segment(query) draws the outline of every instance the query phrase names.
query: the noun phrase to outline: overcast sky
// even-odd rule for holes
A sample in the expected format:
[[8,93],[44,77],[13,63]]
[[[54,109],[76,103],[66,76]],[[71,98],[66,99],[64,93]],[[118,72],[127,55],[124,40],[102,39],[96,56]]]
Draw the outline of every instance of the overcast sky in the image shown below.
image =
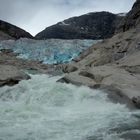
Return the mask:
[[58,22],[73,16],[76,16],[84,14],[89,12],[100,11],[109,11],[113,13],[115,13],[128,12],[131,8],[133,4],[136,0],[0,0],[0,19],[9,22],[22,28],[34,35],[36,34],[48,26],[52,25]]

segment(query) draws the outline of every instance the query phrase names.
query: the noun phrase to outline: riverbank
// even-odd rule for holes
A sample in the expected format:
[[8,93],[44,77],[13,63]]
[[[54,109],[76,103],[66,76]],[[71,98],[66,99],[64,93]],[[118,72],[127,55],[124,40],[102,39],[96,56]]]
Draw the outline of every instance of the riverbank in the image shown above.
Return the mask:
[[[113,38],[105,40],[102,42],[97,44],[90,48],[75,59],[68,65],[71,65],[77,67],[77,71],[70,73],[66,74],[61,80],[58,81],[80,85],[85,85],[90,87],[95,88],[101,89],[109,91],[108,89],[112,89],[112,93],[109,92],[109,97],[110,97],[115,96],[111,94],[114,94],[118,96],[116,99],[120,102],[131,104],[132,102],[136,107],[140,108],[140,99],[139,101],[140,95],[140,62],[139,58],[140,54],[140,39],[139,41],[140,36],[139,29],[133,29],[124,33],[120,33],[114,36]],[[126,99],[128,100],[130,101],[126,101]]]

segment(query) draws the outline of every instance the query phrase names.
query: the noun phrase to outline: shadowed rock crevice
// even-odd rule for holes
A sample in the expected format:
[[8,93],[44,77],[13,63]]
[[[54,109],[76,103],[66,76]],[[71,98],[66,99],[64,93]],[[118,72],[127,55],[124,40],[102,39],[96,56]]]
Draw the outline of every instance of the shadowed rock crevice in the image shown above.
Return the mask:
[[90,78],[91,79],[92,79],[97,83],[101,83],[102,81],[105,77],[104,77],[100,75],[95,75],[86,71],[81,71],[79,74],[79,75]]
[[71,65],[64,65],[62,66],[62,70],[64,73],[68,73],[77,71],[79,69],[75,66]]
[[18,84],[20,80],[15,79],[17,78],[13,79],[15,78],[12,79],[0,80],[0,87],[7,85],[8,86],[12,86]]
[[120,67],[123,68],[127,71],[132,74],[140,74],[140,65],[136,65],[138,66],[124,66]]

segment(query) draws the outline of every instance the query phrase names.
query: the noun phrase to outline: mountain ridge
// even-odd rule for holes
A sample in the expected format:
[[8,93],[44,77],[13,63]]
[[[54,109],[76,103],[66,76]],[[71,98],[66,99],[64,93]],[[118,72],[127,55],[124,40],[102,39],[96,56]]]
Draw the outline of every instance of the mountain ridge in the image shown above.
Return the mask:
[[102,39],[111,37],[114,34],[116,27],[120,21],[125,17],[123,16],[104,11],[101,12],[93,12],[79,16],[73,17],[70,18],[48,27],[39,33],[34,37],[37,39],[47,39],[51,38],[64,39]]
[[140,0],[137,0],[134,4],[130,12],[128,12],[125,18],[121,21],[119,26],[118,27],[116,31],[116,33],[123,32],[124,32],[128,30],[134,28],[132,29],[136,28],[140,28]]
[[33,36],[31,34],[24,30],[19,27],[16,26],[5,21],[1,20],[0,21],[0,33],[1,31],[0,37],[2,40],[5,39],[18,39],[22,37],[25,38],[33,38]]

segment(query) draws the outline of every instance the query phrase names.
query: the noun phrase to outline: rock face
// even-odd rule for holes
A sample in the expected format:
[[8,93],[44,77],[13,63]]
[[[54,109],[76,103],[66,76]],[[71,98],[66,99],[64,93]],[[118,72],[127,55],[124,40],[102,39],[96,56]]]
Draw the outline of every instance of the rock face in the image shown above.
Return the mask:
[[91,13],[77,17],[75,17],[65,20],[47,28],[43,31],[36,35],[35,39],[46,39],[51,38],[68,39],[99,39],[108,38],[112,36],[113,35],[117,25],[123,17],[119,15],[117,15],[107,12],[97,12],[95,13]]
[[125,103],[129,106],[134,105],[138,108],[140,108],[140,52],[140,37],[139,22],[140,16],[139,12],[140,8],[140,0],[137,0],[132,9],[124,20],[124,25],[122,31],[111,38],[110,39],[106,39],[102,42],[92,46],[71,62],[71,65],[77,67],[76,71],[66,74],[63,78],[58,81],[62,82],[71,83],[78,85],[84,85],[88,86],[92,88],[98,88],[108,93],[108,97],[116,101],[121,103]]
[[137,0],[133,6],[132,9],[122,21],[120,24],[119,28],[116,30],[116,33],[120,32],[124,31],[123,32],[128,30],[132,28],[140,27],[140,0]]
[[[117,100],[117,102],[126,103],[130,105],[134,96],[137,99],[140,95],[140,68],[139,70],[140,64],[140,50],[138,46],[140,37],[140,33],[135,29],[136,30],[131,30],[124,33],[121,33],[114,36],[113,37],[95,45],[87,50],[87,51],[83,53],[78,57],[73,60],[69,66],[77,67],[77,70],[68,73],[60,80],[58,81],[63,82],[70,83],[78,85],[84,85],[88,86],[92,88],[98,88],[105,91],[106,93],[106,88],[110,89],[111,86],[114,89],[112,93],[107,90],[107,93],[109,93],[109,97]],[[138,107],[140,107],[138,101],[134,104]],[[114,91],[119,90],[120,92],[116,92]],[[119,94],[115,96],[114,94]],[[121,96],[120,95],[121,92]]]
[[0,65],[0,87],[6,85],[11,86],[19,83],[19,81],[24,80],[30,79],[30,76],[29,76],[23,72],[17,69],[16,67],[8,65]]
[[18,39],[22,37],[27,38],[33,38],[33,36],[24,30],[18,27],[8,23],[4,21],[0,20],[0,37],[1,39],[5,39],[9,38],[7,39],[11,38],[9,39],[13,38]]

